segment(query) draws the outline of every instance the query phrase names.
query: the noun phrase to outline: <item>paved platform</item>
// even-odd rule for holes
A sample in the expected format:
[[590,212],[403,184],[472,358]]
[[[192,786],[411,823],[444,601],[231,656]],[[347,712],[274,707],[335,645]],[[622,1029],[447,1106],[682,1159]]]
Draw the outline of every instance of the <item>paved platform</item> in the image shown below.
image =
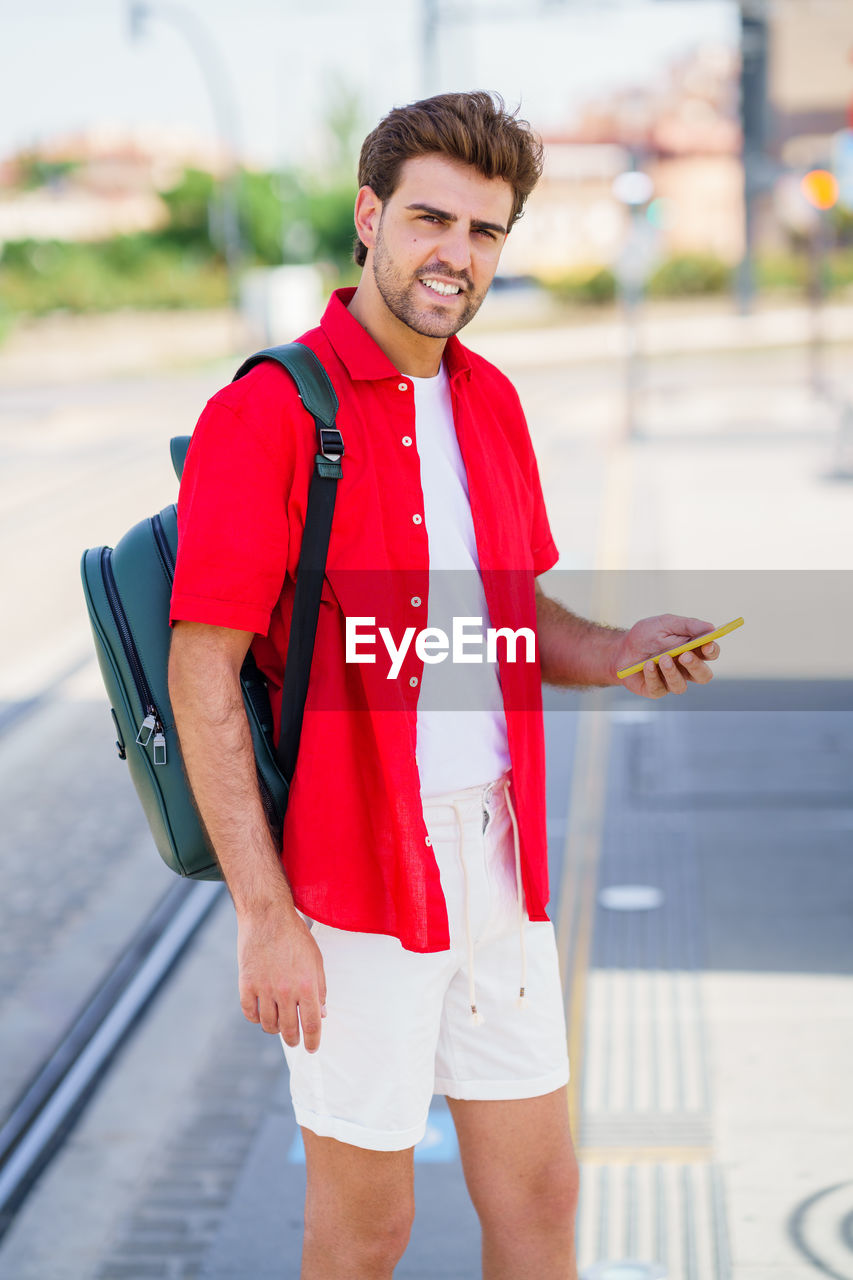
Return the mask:
[[[552,816],[567,797],[573,743],[584,722],[596,717],[608,725],[607,782],[597,847],[591,921],[575,918],[574,927],[590,931],[587,955],[571,937],[560,940],[571,956],[566,996],[583,1000],[584,1012],[573,1068],[580,1108],[575,1134],[583,1173],[577,1252],[582,1269],[604,1260],[658,1262],[674,1280],[800,1280],[808,1275],[853,1275],[853,1258],[842,1229],[853,1204],[853,1179],[849,1155],[853,969],[849,935],[853,882],[851,795],[826,788],[820,768],[853,770],[853,714],[828,710],[803,713],[671,712],[635,708],[616,695],[596,713],[558,708],[559,695],[550,696],[548,722]],[[298,1275],[298,1212],[303,1193],[302,1166],[294,1163],[293,1124],[283,1083],[263,1124],[202,1271],[204,1277]],[[474,1279],[479,1274],[477,1224],[468,1204],[443,1105],[437,1101],[425,1147],[416,1154],[417,1225],[399,1276]],[[555,899],[584,896],[584,852],[576,846],[561,869],[566,836],[552,817]],[[605,890],[637,885],[659,891],[659,905],[617,909],[605,905]],[[797,762],[808,757],[818,765],[804,781]],[[766,753],[780,766],[768,776]]]

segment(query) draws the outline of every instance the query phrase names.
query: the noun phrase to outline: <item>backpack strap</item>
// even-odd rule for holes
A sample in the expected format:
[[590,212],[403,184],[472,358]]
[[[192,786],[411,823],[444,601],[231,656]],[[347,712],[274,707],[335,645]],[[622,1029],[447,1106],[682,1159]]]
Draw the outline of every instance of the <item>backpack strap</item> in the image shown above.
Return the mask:
[[290,784],[295,770],[311,667],[338,481],[342,476],[343,439],[335,424],[339,401],[321,362],[310,349],[298,342],[261,350],[243,363],[232,380],[237,380],[263,360],[273,360],[282,365],[293,377],[304,406],[314,419],[317,436],[317,451],[310,485],[305,524],[299,558],[286,666],[283,681],[281,723],[277,753],[279,764],[286,779]]
[[262,361],[271,360],[278,362],[286,368],[296,384],[298,392],[307,410],[326,427],[333,428],[338,407],[337,397],[325,369],[312,350],[302,344],[294,342],[261,350],[248,358],[240,367],[232,380],[236,381]]
[[[236,381],[262,361],[271,360],[283,366],[293,378],[304,406],[314,419],[317,436],[317,450],[310,488],[298,568],[286,666],[283,681],[281,727],[277,752],[279,765],[289,784],[294,774],[308,687],[338,480],[342,478],[343,439],[336,426],[338,399],[327,373],[319,359],[308,347],[296,342],[262,350],[249,357],[239,368],[232,381]],[[170,443],[171,458],[177,477],[181,479],[191,436],[173,438]]]

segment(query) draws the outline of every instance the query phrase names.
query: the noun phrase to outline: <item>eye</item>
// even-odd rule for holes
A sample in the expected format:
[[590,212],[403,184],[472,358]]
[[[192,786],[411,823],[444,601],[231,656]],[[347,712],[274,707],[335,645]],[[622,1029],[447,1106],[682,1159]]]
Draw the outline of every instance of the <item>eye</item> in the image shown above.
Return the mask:
[[491,231],[485,228],[476,228],[477,232],[489,240],[495,240],[496,238],[495,234]]
[[432,223],[439,223],[440,221],[436,216],[428,214],[420,214],[420,220],[426,221]]

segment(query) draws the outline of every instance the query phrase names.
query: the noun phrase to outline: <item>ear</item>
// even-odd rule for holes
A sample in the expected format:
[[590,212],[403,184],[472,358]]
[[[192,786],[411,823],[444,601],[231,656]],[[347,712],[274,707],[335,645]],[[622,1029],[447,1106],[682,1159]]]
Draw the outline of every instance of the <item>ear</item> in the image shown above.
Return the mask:
[[355,227],[360,240],[369,250],[375,246],[377,231],[382,210],[382,203],[370,186],[364,186],[359,189],[356,199],[354,213]]

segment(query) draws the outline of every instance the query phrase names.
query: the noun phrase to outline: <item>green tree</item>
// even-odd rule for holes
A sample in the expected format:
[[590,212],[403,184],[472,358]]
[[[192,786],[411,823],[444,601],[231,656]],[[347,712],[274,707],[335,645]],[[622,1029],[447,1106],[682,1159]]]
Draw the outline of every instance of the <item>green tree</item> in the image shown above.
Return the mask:
[[674,256],[664,261],[653,273],[648,282],[648,292],[651,297],[693,296],[726,292],[731,283],[731,268],[714,255],[701,253],[688,253]]
[[160,194],[169,213],[169,226],[160,234],[163,239],[180,246],[212,249],[210,234],[210,208],[217,185],[212,174],[195,168],[189,168],[184,171],[180,180],[175,187]]
[[278,174],[270,173],[256,173],[245,171],[240,174],[239,199],[239,211],[241,227],[250,256],[257,262],[266,265],[276,265],[282,262],[283,252],[283,205],[281,185]]
[[62,183],[81,167],[80,161],[70,159],[53,161],[46,160],[34,153],[19,154],[17,161],[17,177],[16,186],[23,190],[30,190]]

